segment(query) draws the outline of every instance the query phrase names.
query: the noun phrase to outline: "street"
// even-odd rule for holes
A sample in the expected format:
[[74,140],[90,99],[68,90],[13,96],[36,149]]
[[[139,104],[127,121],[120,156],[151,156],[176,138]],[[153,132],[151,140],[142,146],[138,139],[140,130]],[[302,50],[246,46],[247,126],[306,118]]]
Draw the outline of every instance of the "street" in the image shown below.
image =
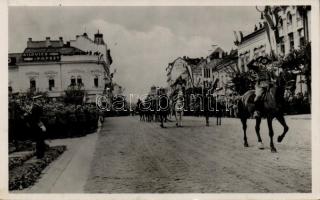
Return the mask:
[[[261,125],[261,134],[265,147],[264,151],[257,148],[257,140],[254,130],[254,120],[248,120],[248,136],[249,148],[244,148],[243,143],[243,135],[239,119],[229,118],[222,118],[222,126],[215,126],[215,118],[210,118],[210,127],[206,127],[204,117],[183,117],[183,128],[176,128],[174,122],[165,123],[166,128],[160,128],[158,123],[153,122],[149,123],[139,121],[139,117],[122,117],[106,118],[98,137],[89,175],[84,188],[84,192],[95,193],[209,193],[232,192],[250,193],[271,192],[281,193],[292,192],[311,192],[311,123],[310,116],[306,118],[299,116],[285,117],[290,130],[281,144],[275,143],[278,153],[270,153],[269,140],[266,122],[264,119]],[[275,138],[281,133],[282,129],[279,123],[274,121]]]

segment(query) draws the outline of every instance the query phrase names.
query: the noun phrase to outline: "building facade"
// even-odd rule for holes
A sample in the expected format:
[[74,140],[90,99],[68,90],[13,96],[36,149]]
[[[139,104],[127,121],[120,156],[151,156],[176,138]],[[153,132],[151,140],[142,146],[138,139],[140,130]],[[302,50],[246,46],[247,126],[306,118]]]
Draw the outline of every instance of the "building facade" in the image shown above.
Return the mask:
[[291,51],[295,49],[299,49],[303,45],[310,41],[311,14],[311,8],[303,6],[274,6],[272,8],[274,12],[273,16],[277,16],[279,19],[277,23],[276,22],[278,34],[279,41],[276,47],[278,55],[283,56],[287,55]]
[[268,40],[267,31],[265,27],[261,22],[258,26],[255,26],[254,31],[244,36],[240,35],[240,40],[236,42],[238,49],[238,66],[241,72],[245,72],[248,71],[247,64],[252,60],[260,56],[265,56],[270,54],[271,52],[271,45],[269,41]]
[[90,39],[86,33],[76,37],[76,40],[69,41],[65,43],[62,37],[57,40],[51,40],[49,36],[43,41],[34,41],[29,37],[26,49],[21,53],[13,54],[9,54],[9,88],[13,93],[17,92],[24,93],[32,91],[41,92],[47,92],[50,97],[58,97],[63,95],[65,90],[71,85],[81,85],[86,91],[89,97],[95,97],[96,94],[101,94],[111,82],[110,71],[110,66],[112,62],[109,49],[103,40],[103,35],[99,32],[94,35],[94,40]]

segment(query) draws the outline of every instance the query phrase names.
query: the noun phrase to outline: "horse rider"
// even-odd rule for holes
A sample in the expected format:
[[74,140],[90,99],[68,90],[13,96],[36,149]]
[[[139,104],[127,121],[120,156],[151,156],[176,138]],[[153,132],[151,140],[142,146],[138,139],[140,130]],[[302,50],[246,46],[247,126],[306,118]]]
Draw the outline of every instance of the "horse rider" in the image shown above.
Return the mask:
[[272,87],[275,82],[274,80],[275,76],[271,70],[263,69],[261,71],[257,72],[257,77],[255,87],[255,97],[254,101],[255,105],[255,111],[253,117],[256,118],[261,117],[261,113],[263,106],[263,100],[262,98],[266,93],[269,89],[271,87]]

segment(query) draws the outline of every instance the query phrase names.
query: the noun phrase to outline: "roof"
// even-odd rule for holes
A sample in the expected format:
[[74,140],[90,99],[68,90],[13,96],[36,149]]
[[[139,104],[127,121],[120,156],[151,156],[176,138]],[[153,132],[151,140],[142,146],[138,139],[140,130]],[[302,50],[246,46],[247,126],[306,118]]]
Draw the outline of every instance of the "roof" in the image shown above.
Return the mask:
[[182,59],[184,60],[188,63],[186,64],[193,65],[198,65],[198,64],[201,60],[201,58],[192,58],[186,57]]
[[266,30],[265,27],[263,27],[247,35],[242,38],[240,43],[238,44],[241,44],[246,41],[252,38],[253,38],[258,35],[262,33]]
[[79,55],[87,53],[75,47],[70,47],[64,46],[62,47],[57,47],[59,48],[54,47],[40,48],[26,48],[23,53],[44,53],[42,52],[50,53],[57,52],[61,54],[62,55]]
[[[47,41],[45,40],[43,41],[28,41],[28,48],[42,48],[47,47]],[[54,47],[63,47],[63,42],[59,40],[50,40],[50,42],[49,40],[50,44],[49,46]]]

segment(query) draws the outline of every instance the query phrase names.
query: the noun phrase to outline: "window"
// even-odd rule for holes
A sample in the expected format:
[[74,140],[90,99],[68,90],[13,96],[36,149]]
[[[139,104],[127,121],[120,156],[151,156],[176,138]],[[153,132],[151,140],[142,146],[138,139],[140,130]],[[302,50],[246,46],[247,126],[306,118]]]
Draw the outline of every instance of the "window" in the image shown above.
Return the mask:
[[244,72],[245,70],[245,63],[244,58],[241,58],[241,71]]
[[287,15],[287,25],[291,25],[292,23],[292,16],[290,12],[288,12]]
[[35,89],[36,87],[36,83],[35,79],[31,79],[30,82],[30,89]]
[[291,52],[294,48],[294,42],[293,33],[291,33],[290,32],[289,37],[290,50]]
[[210,69],[206,68],[204,68],[204,78],[210,78]]
[[300,47],[304,45],[305,43],[305,41],[303,29],[299,29],[301,30],[298,30],[299,36]]
[[78,76],[77,79],[77,83],[78,85],[82,85],[82,80],[81,76]]
[[50,78],[49,81],[49,91],[52,91],[52,88],[56,87],[55,86],[55,82],[53,78]]
[[72,76],[71,79],[71,86],[75,86],[76,84],[76,80],[74,76]]
[[97,76],[94,78],[94,86],[97,87],[99,86],[99,80]]
[[280,40],[280,50],[282,55],[284,55],[285,51],[284,38],[285,37],[281,37]]

